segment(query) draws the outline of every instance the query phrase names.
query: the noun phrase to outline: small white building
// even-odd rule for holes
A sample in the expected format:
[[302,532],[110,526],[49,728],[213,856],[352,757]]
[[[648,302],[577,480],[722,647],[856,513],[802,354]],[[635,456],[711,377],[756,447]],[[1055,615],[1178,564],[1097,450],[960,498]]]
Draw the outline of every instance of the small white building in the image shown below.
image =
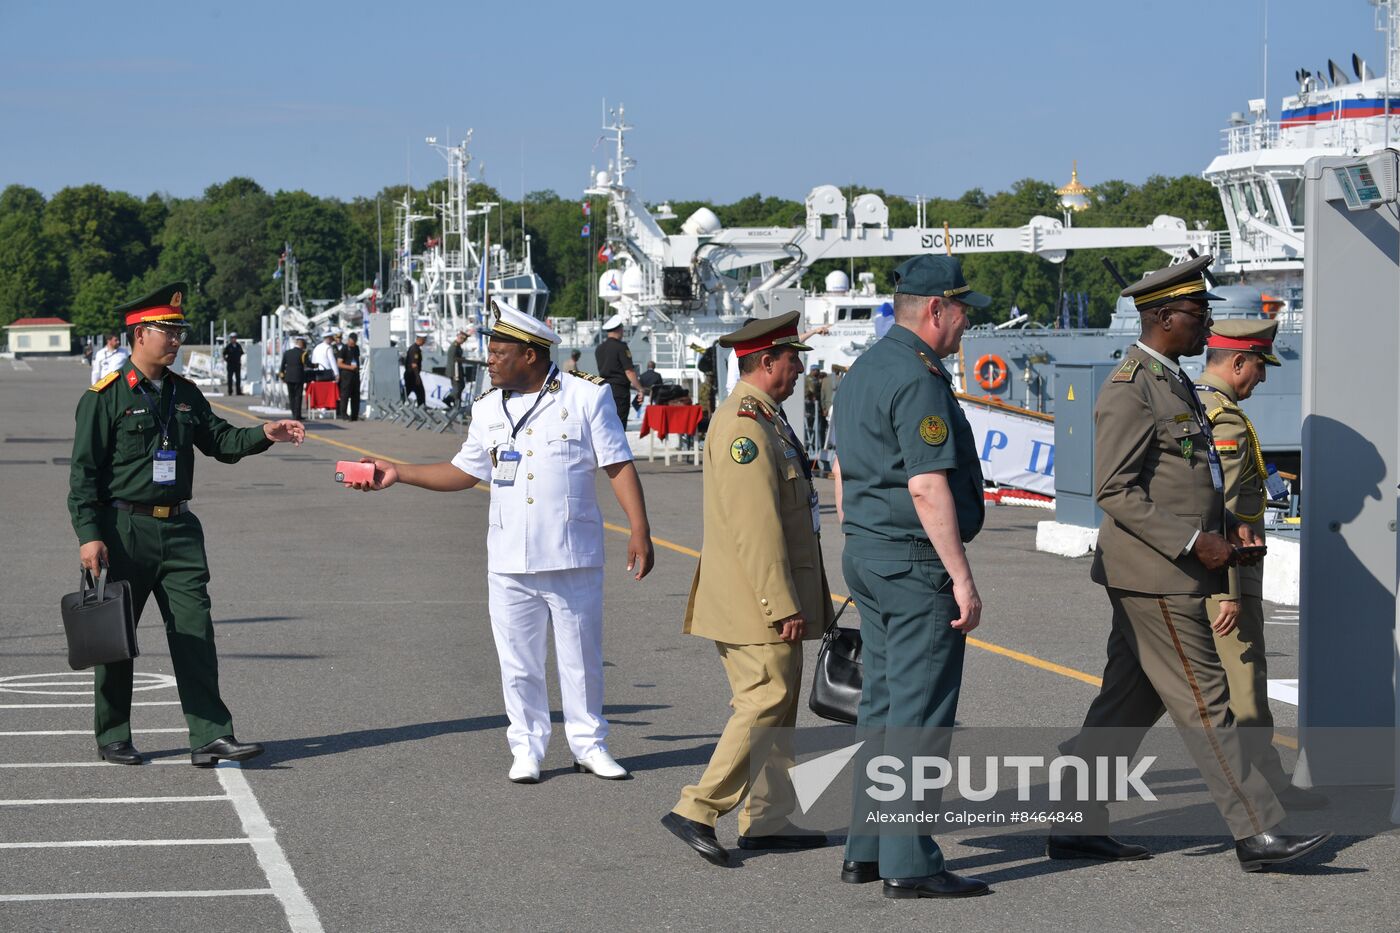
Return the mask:
[[65,355],[71,352],[71,336],[72,324],[57,317],[31,318],[18,319],[6,327],[8,349],[14,354],[40,354]]

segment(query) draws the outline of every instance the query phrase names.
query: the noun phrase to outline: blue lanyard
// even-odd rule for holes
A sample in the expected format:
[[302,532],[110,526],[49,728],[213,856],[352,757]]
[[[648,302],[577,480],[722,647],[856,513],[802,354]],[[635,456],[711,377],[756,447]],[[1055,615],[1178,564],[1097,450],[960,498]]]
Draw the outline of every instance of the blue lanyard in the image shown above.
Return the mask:
[[147,400],[151,407],[151,411],[160,426],[162,435],[162,449],[169,449],[169,426],[173,417],[175,392],[172,384],[171,389],[171,395],[165,419],[161,419],[158,410],[158,399],[152,399],[142,384],[138,382],[136,387]]
[[542,402],[557,371],[553,364],[534,403],[518,423],[511,418],[506,403],[509,390],[502,391],[502,406],[503,412],[512,429],[510,437],[512,444],[519,431],[534,413]]

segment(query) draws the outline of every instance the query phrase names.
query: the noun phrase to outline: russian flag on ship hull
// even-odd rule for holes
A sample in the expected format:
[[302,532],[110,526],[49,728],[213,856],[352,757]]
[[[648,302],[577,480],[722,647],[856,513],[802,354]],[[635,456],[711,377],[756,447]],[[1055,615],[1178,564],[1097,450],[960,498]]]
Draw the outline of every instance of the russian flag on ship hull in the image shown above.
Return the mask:
[[[1332,101],[1305,107],[1283,110],[1281,121],[1282,128],[1333,121],[1343,119],[1355,119],[1382,116],[1386,113],[1385,98],[1363,98],[1357,99]],[[1400,98],[1390,98],[1390,111],[1394,114],[1400,114]]]

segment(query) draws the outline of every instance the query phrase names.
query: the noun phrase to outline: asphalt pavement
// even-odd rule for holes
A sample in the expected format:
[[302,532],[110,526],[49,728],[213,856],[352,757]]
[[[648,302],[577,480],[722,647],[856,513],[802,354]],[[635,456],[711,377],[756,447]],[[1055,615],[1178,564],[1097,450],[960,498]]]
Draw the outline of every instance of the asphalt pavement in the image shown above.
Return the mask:
[[[142,625],[134,741],[157,762],[137,769],[98,763],[91,734],[90,673],[68,671],[56,603],[75,586],[77,547],[65,509],[73,408],[88,379],[76,361],[0,361],[0,607],[0,930],[401,931],[532,930],[882,930],[891,928],[1079,930],[1393,929],[1400,850],[1392,836],[1337,838],[1302,865],[1258,876],[1241,873],[1222,823],[1218,837],[1142,837],[1158,854],[1150,861],[1113,865],[1046,861],[1040,835],[987,832],[943,840],[951,869],[988,879],[995,893],[968,901],[888,901],[876,886],[839,883],[840,847],[792,854],[738,852],[729,870],[704,863],[657,823],[704,766],[727,714],[727,684],[712,644],[679,632],[701,534],[701,480],[697,466],[640,464],[658,551],[654,574],[638,583],[625,572],[625,521],[603,478],[599,494],[609,523],[605,647],[610,747],[635,779],[614,783],[575,773],[558,725],[540,785],[511,785],[498,671],[486,612],[486,493],[348,492],[333,481],[333,462],[369,452],[420,462],[449,459],[461,439],[377,423],[310,422],[308,440],[230,465],[198,460],[193,507],[206,529],[223,689],[239,738],[267,743],[267,754],[241,768],[193,769],[159,620],[150,606]],[[1088,578],[1088,564],[1035,552],[1035,526],[1048,512],[994,507],[970,554],[987,610],[967,659],[960,724],[1073,727],[1082,719],[1102,669],[1108,602]],[[1296,612],[1269,606],[1271,677],[1296,678]],[[833,589],[842,592],[839,530],[829,504],[824,517],[826,565]],[[254,424],[247,397],[211,399],[234,425]],[[1284,744],[1297,719],[1292,706],[1273,704]],[[721,842],[734,841],[733,816],[719,824]],[[804,707],[799,725],[821,724]]]

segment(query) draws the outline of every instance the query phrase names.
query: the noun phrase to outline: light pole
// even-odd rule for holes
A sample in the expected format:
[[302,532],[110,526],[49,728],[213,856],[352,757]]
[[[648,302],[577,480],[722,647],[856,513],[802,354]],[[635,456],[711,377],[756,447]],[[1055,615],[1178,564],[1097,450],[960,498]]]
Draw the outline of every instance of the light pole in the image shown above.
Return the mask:
[[[1088,209],[1092,203],[1092,189],[1082,184],[1077,177],[1077,159],[1072,164],[1072,173],[1070,182],[1056,191],[1063,214],[1065,228],[1071,228],[1073,215]],[[1065,258],[1060,265],[1058,306],[1061,315],[1066,317],[1064,282],[1065,268],[1070,257],[1067,250]]]

